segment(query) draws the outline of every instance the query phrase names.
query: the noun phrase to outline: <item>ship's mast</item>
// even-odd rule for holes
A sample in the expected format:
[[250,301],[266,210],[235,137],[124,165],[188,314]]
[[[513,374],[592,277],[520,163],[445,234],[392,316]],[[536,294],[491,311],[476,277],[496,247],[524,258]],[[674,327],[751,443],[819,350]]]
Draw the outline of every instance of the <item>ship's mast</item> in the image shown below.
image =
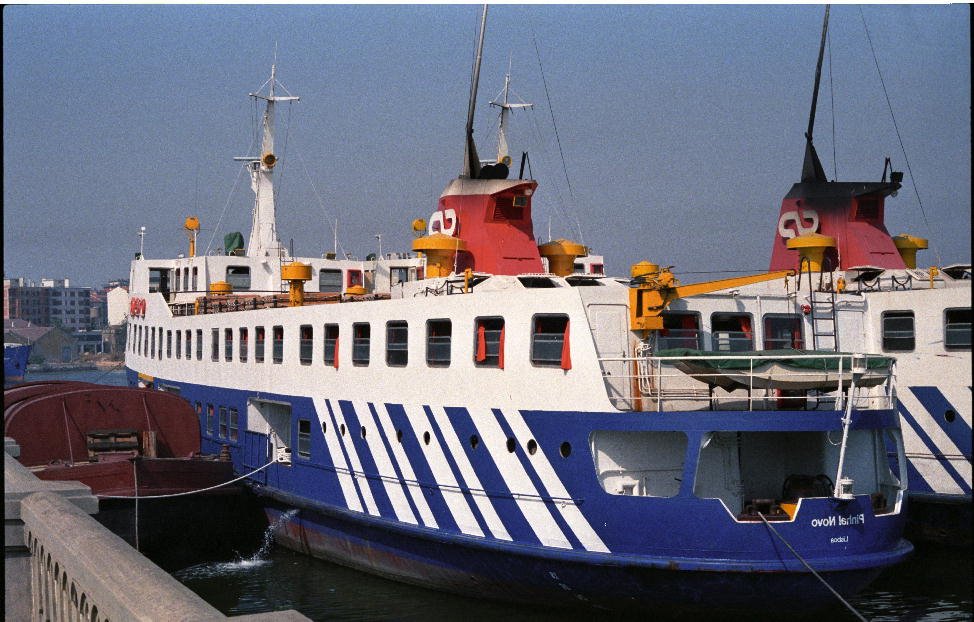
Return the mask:
[[802,183],[817,182],[826,182],[827,178],[816,151],[812,139],[822,66],[828,30],[829,11],[830,6],[826,4],[822,33],[815,78],[808,128],[806,132],[806,149],[801,178]]
[[510,80],[511,76],[510,69],[511,62],[509,58],[509,68],[505,78],[505,83],[502,93],[498,95],[498,101],[491,101],[490,105],[499,107],[501,109],[499,122],[498,141],[497,162],[510,166],[511,160],[509,154],[506,133],[508,118],[511,110],[517,108],[531,108],[534,104],[522,103],[509,103]]
[[484,4],[479,35],[478,48],[473,67],[466,128],[466,137],[463,169],[460,178],[477,178],[480,172],[480,164],[473,136],[473,128],[475,104],[479,82],[479,77],[484,41],[488,6]]
[[263,87],[256,92],[248,94],[253,98],[265,100],[266,106],[262,121],[263,133],[260,157],[240,157],[234,159],[248,162],[251,174],[252,188],[255,194],[251,233],[247,247],[247,255],[252,257],[265,256],[280,256],[281,245],[277,237],[272,170],[277,161],[277,157],[274,152],[274,108],[276,102],[289,101],[298,101],[299,97],[289,95],[283,96],[275,95],[275,86],[280,86],[286,92],[285,88],[276,81],[276,64],[272,64],[271,77],[265,84],[268,88],[267,95],[260,94]]

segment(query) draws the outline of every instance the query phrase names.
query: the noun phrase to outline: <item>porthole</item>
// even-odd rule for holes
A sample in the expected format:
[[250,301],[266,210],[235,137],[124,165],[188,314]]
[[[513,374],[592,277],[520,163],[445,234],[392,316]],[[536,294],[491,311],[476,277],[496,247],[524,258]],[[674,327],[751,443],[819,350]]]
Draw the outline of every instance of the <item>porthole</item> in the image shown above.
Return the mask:
[[952,423],[956,418],[956,412],[952,409],[947,409],[944,415],[945,419],[948,423]]
[[322,420],[321,426],[323,434],[327,433],[327,423],[323,421]]
[[506,446],[509,453],[514,453],[516,449],[516,442],[514,438],[509,438],[508,437]]
[[430,441],[430,435],[429,431],[425,431],[423,435],[423,440],[425,445],[429,445]]
[[346,432],[346,428],[344,423],[340,424],[340,432],[341,436],[345,436]]
[[570,455],[572,450],[570,442],[563,442],[560,446],[560,455],[564,458],[568,458]]
[[361,426],[360,430],[361,438],[366,438],[366,428],[365,426]]
[[527,444],[527,450],[530,455],[534,455],[537,450],[537,443],[534,439],[530,439]]
[[396,436],[397,440],[401,445],[403,437],[403,433],[401,429],[397,429]]
[[479,442],[479,437],[475,434],[469,438],[470,445],[472,449],[476,449],[478,447],[480,440]]

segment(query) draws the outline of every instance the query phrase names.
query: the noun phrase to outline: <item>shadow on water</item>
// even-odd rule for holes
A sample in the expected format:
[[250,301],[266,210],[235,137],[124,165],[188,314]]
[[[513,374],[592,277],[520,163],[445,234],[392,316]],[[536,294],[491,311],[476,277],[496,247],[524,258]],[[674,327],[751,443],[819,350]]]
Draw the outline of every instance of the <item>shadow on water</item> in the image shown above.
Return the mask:
[[[176,573],[176,577],[228,616],[288,609],[295,609],[313,620],[365,621],[382,620],[418,621],[432,619],[475,621],[500,619],[548,622],[582,622],[607,620],[623,622],[721,620],[749,622],[787,618],[790,622],[851,621],[859,619],[840,603],[823,611],[803,612],[799,610],[755,612],[746,616],[730,617],[721,612],[657,611],[626,614],[580,609],[561,610],[480,600],[432,591],[396,583],[302,555],[277,546],[268,546],[266,555],[223,563],[201,564]],[[971,573],[970,549],[920,548],[914,558],[882,575],[872,587],[849,601],[863,617],[873,622],[907,620],[922,622],[972,620]]]

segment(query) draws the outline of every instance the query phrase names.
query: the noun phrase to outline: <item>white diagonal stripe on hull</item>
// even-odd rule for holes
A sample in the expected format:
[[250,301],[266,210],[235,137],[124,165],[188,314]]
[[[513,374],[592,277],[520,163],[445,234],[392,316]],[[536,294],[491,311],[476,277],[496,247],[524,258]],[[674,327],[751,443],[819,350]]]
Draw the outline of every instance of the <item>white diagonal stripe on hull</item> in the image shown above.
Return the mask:
[[467,488],[472,490],[471,496],[481,513],[490,532],[495,538],[509,541],[513,540],[504,525],[488,497],[482,492],[484,489],[464,450],[461,442],[447,415],[442,407],[431,407],[430,409],[443,437],[449,451],[458,468]]
[[368,403],[360,401],[352,401],[353,406],[358,416],[359,421],[367,430],[364,438],[377,469],[381,484],[386,492],[398,520],[412,524],[418,524],[418,521],[410,505],[403,488],[404,484],[400,479],[393,466],[392,461],[380,436],[377,429],[369,430],[370,424],[375,421]]
[[420,514],[420,518],[425,526],[439,527],[421,487],[418,482],[411,464],[401,444],[397,439],[397,433],[386,408],[381,404],[374,404],[377,417],[392,450],[393,457],[403,476],[406,488]]
[[[376,516],[380,516],[368,479],[365,475],[351,436],[356,431],[348,429],[340,404],[336,403],[333,410],[337,425],[333,434],[338,436],[340,442],[347,452],[351,468],[355,473],[354,479],[365,501],[369,514]],[[346,435],[342,435],[340,431],[343,427],[346,431]]]
[[[586,550],[609,553],[608,549],[574,502],[556,502],[556,507],[565,521]],[[568,499],[569,494],[543,451],[538,451],[533,455],[527,454],[528,459],[548,493],[552,497]],[[533,438],[527,425],[518,411],[504,414],[516,438],[526,439]]]
[[[962,494],[963,491],[939,460],[933,457],[930,450],[924,441],[914,430],[910,422],[903,422],[902,428],[905,450],[909,454],[920,454],[928,457],[908,458],[912,464],[926,481],[934,492],[942,494]],[[936,426],[936,422],[931,422],[929,414],[912,392],[908,389],[899,393],[898,398],[904,408],[908,410],[914,422],[921,426],[926,433],[937,443],[936,437],[931,434],[931,425]],[[953,443],[948,441],[954,452],[959,453]],[[942,453],[946,448],[938,444],[939,449]],[[941,431],[940,437],[945,437]]]
[[332,460],[345,501],[347,507],[352,510],[361,512],[363,509],[351,475],[348,472],[348,466],[337,437],[337,424],[329,414],[327,401],[316,397],[313,399],[318,418],[319,428],[323,422],[331,432],[326,432],[324,436],[327,447]]
[[[435,438],[431,438],[431,445],[423,445],[423,451],[440,493],[460,531],[465,534],[483,537],[484,533],[480,527],[449,466],[441,446],[435,442]],[[402,405],[414,435],[422,442],[423,432],[428,431],[430,426],[423,408],[419,406]]]
[[570,543],[543,502],[516,454],[507,451],[506,447],[507,439],[492,410],[488,408],[476,412],[468,408],[471,417],[483,439],[485,447],[493,459],[508,488],[514,495],[514,499],[529,525],[543,545],[561,548],[573,548]]

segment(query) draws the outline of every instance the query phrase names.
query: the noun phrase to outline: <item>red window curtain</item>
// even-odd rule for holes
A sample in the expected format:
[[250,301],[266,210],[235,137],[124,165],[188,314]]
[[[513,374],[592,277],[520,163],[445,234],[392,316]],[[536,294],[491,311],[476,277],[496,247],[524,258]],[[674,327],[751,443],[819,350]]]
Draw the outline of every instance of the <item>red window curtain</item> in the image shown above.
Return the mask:
[[477,362],[485,362],[486,356],[485,326],[481,323],[478,323],[477,330],[477,336],[476,359]]
[[335,334],[334,346],[333,363],[334,368],[337,369],[339,368],[339,341],[338,336],[339,335]]
[[500,333],[499,345],[498,354],[498,367],[503,370],[504,367],[504,351],[505,331],[505,327],[506,326],[502,325]]
[[563,343],[561,355],[561,368],[566,371],[571,369],[570,344],[570,337],[569,339],[570,331],[570,320],[566,319],[563,338]]

